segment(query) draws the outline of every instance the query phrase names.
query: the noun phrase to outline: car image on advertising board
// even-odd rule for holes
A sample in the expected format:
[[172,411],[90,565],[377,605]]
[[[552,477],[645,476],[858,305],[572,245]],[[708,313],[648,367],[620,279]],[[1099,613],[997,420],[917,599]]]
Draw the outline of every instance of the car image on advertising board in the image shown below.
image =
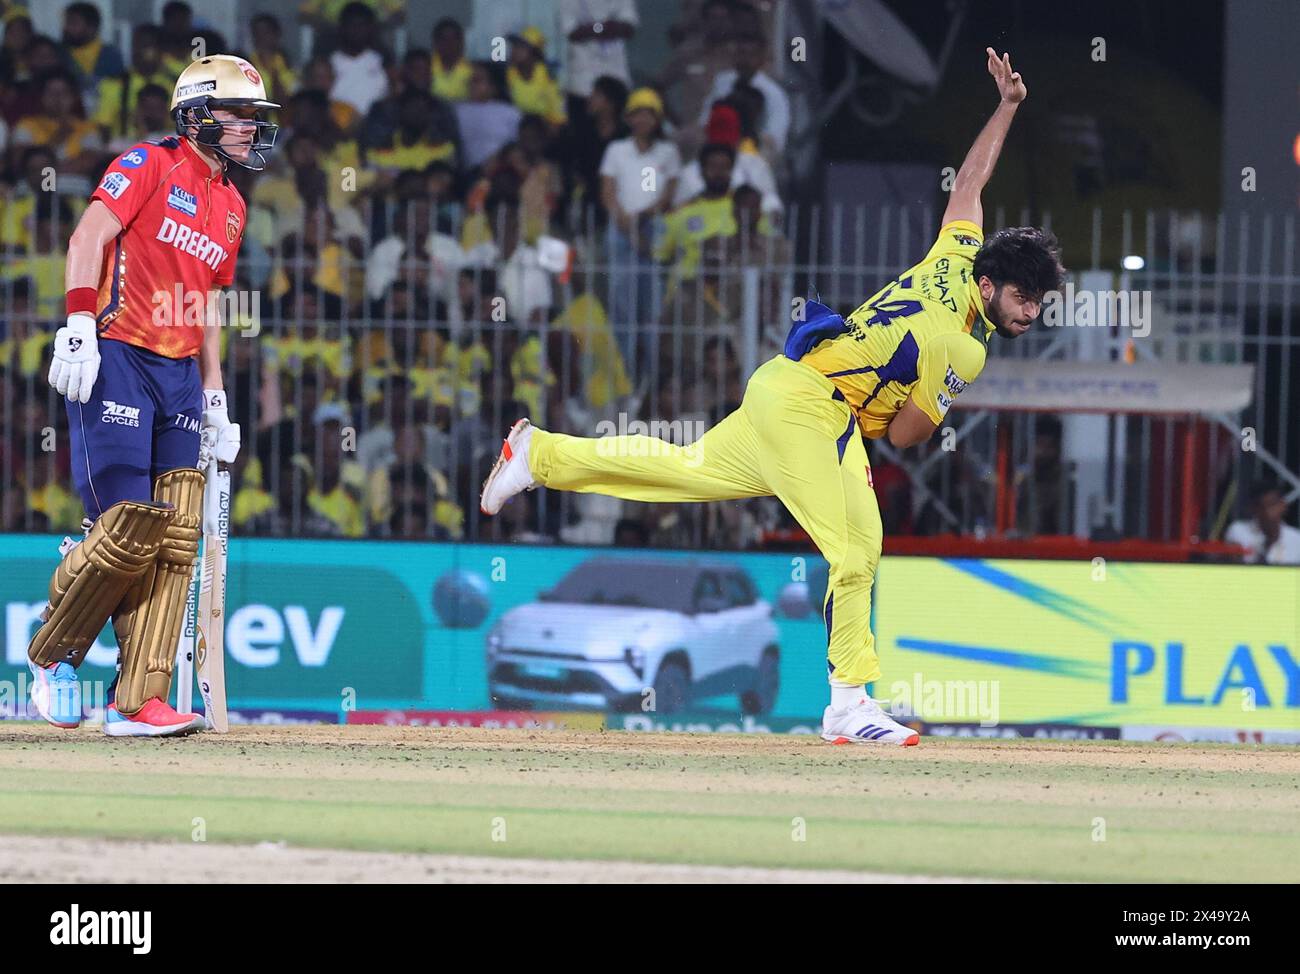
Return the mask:
[[760,598],[748,573],[734,564],[642,558],[595,557],[580,563],[535,602],[517,606],[504,614],[486,636],[489,692],[494,705],[504,708],[560,708],[638,710],[673,713],[689,709],[693,700],[735,694],[745,714],[768,714],[777,697],[779,678],[778,630],[770,603]]

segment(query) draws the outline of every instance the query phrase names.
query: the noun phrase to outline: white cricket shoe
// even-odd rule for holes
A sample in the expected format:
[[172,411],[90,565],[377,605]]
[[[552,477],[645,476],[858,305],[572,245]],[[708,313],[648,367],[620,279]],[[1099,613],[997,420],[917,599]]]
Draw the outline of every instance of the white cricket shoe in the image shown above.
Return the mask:
[[504,442],[500,455],[483,485],[480,503],[481,511],[486,515],[496,515],[509,498],[526,490],[531,490],[539,486],[530,474],[528,454],[533,428],[526,417],[515,422]]
[[913,746],[919,743],[919,735],[916,731],[897,722],[884,712],[876,701],[864,696],[855,706],[837,711],[828,706],[823,715],[822,738],[834,744],[856,743]]

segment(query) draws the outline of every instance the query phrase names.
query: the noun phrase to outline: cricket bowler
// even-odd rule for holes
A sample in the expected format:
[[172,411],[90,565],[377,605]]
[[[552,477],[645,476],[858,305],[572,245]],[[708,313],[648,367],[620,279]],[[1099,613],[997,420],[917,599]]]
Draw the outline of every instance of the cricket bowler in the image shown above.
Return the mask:
[[481,493],[482,512],[495,515],[514,494],[537,487],[599,493],[642,502],[714,501],[776,495],[804,528],[831,566],[824,605],[830,702],[823,715],[822,738],[833,743],[916,745],[919,734],[891,719],[864,688],[882,676],[869,625],[871,587],[881,551],[882,527],[863,438],[888,440],[900,450],[926,441],[940,425],[953,401],[981,372],[992,332],[1011,339],[1024,333],[1039,313],[1044,294],[1059,288],[1063,270],[1055,237],[1037,228],[1007,228],[983,239],[981,192],[991,175],[1013,119],[1028,90],[1007,56],[988,48],[988,68],[1000,93],[1000,103],[972,146],[956,178],[937,239],[925,257],[844,318],[814,300],[788,333],[783,351],[751,375],[741,405],[688,450],[657,442],[651,451],[645,437],[582,438],[543,431],[522,418],[513,426]]
[[[91,524],[82,542],[66,541],[49,589],[49,605],[28,649],[33,701],[42,717],[59,727],[76,727],[83,716],[76,669],[110,617],[119,643],[118,673],[109,692],[103,730],[110,736],[180,735],[203,728],[203,717],[175,711],[167,702],[191,574],[199,543],[204,478],[199,451],[233,462],[240,446],[240,427],[230,422],[220,366],[216,290],[231,285],[246,220],[245,202],[226,176],[229,163],[261,170],[277,130],[261,113],[279,106],[267,100],[261,76],[249,61],[225,54],[194,60],[176,80],[171,105],[177,136],[137,144],[110,164],[69,241],[65,279],[67,323],[56,333],[48,382],[67,399],[73,478]],[[185,296],[183,307],[172,307],[178,287]]]

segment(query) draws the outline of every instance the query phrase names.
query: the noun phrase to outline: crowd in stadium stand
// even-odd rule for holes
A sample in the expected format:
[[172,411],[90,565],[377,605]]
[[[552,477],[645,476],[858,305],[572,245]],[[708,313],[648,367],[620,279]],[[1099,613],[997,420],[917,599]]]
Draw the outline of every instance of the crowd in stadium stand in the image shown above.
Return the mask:
[[[90,2],[65,6],[60,38],[38,35],[24,6],[0,0],[0,529],[76,533],[84,513],[69,478],[66,411],[45,380],[53,334],[63,319],[65,244],[107,162],[139,141],[174,135],[169,103],[175,78],[198,52],[244,54],[259,68],[281,129],[266,171],[230,170],[250,209],[224,340],[225,380],[246,443],[236,466],[236,534],[457,539],[483,538],[721,548],[748,547],[792,524],[772,499],[709,505],[641,505],[591,495],[530,493],[489,522],[477,519],[477,492],[504,430],[521,414],[559,431],[598,436],[619,418],[660,421],[667,436],[685,444],[737,406],[744,385],[740,359],[742,304],[763,328],[760,356],[779,348],[798,282],[782,222],[789,179],[784,151],[795,121],[787,92],[770,72],[771,0],[685,0],[662,64],[632,63],[628,43],[651,13],[639,0],[553,0],[544,22],[519,22],[520,3],[473,0],[471,23],[440,19],[426,38],[406,35],[400,58],[390,52],[404,7],[393,0],[304,0],[298,19],[312,28],[310,53],[294,58],[284,34],[299,27],[264,13],[251,18],[246,37],[222,38],[185,2],[165,3],[158,23],[133,24],[125,53],[110,41],[121,36]],[[992,519],[993,477],[960,446],[942,464],[946,520],[903,468],[873,455],[873,477],[887,536],[948,532],[954,519],[977,535]],[[1016,472],[1018,531],[1024,535],[1069,533],[1074,502],[1061,461],[1061,424],[1041,416],[1029,466]],[[1263,561],[1291,560],[1300,547],[1260,506],[1232,530]],[[543,252],[558,240],[565,257],[558,271]]]
[[[230,176],[250,205],[235,291],[261,301],[225,328],[226,381],[246,442],[237,469],[234,530],[247,534],[461,538],[494,443],[516,415],[529,415],[555,429],[594,436],[598,420],[622,410],[708,426],[736,405],[742,387],[736,329],[742,297],[738,268],[759,267],[764,315],[788,318],[771,268],[790,262],[789,244],[780,234],[783,148],[791,129],[790,99],[763,67],[770,48],[770,3],[729,0],[686,3],[667,63],[630,68],[626,41],[641,27],[636,0],[556,0],[553,23],[511,23],[503,6],[479,3],[472,26],[445,18],[395,58],[389,48],[398,4],[307,0],[300,14],[315,30],[310,57],[290,58],[281,21],[267,13],[252,18],[246,45],[202,29],[190,4],[167,2],[159,23],[134,25],[125,56],[93,3],[67,5],[60,39],[37,35],[25,8],[0,2],[0,132],[4,181],[0,189],[0,475],[5,478],[0,530],[74,531],[83,515],[68,478],[64,410],[45,383],[49,342],[63,315],[65,242],[107,162],[138,141],[175,134],[169,110],[173,81],[196,51],[241,53],[258,66],[281,127],[269,167],[258,174],[231,166]],[[499,535],[607,542],[619,535],[678,544],[673,513],[590,503],[561,523],[532,499],[492,528]],[[750,544],[775,506],[718,512],[705,544]],[[563,274],[543,267],[547,237],[572,248]]]

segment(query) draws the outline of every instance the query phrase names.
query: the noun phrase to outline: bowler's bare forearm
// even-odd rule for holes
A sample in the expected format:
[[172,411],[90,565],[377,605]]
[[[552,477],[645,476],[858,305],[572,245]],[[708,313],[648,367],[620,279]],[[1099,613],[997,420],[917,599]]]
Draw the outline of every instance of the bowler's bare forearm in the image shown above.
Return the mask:
[[1006,137],[1019,105],[1002,100],[972,145],[956,177],[953,188],[954,194],[964,191],[974,192],[977,196],[988,183],[999,159]]

